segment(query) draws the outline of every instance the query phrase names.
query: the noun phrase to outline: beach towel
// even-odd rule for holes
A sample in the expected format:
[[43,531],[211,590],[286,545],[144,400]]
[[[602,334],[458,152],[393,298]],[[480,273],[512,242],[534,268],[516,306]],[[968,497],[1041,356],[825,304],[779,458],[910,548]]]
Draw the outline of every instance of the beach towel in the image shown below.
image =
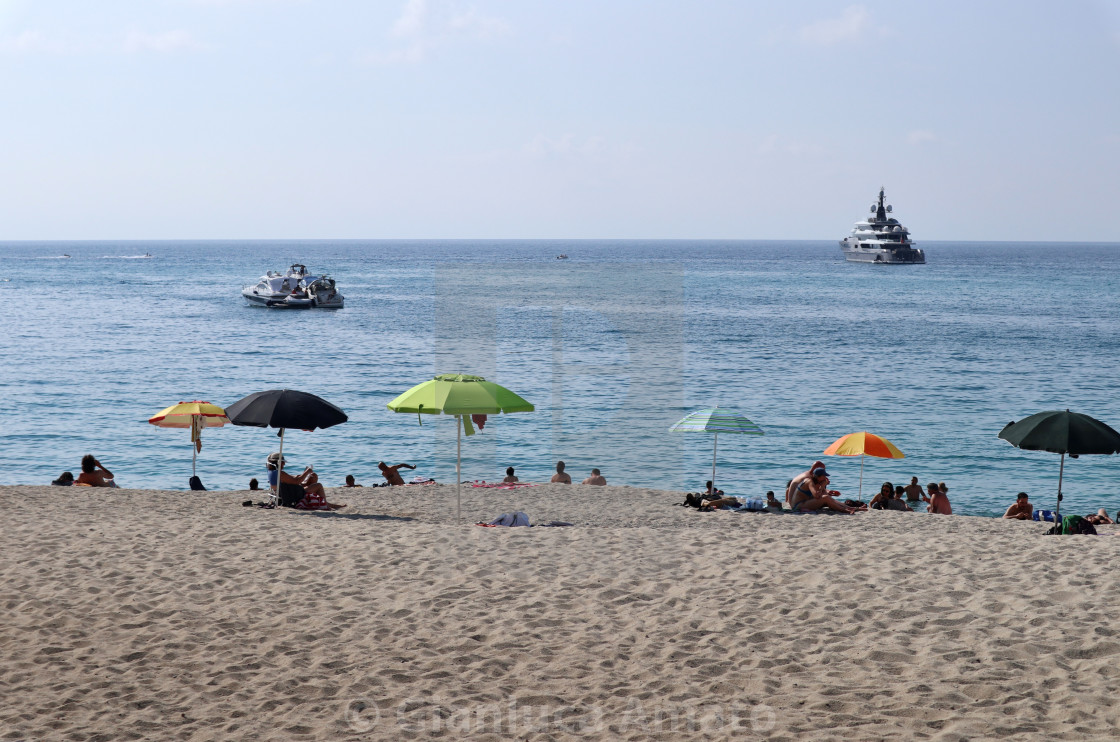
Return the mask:
[[535,483],[524,482],[508,483],[488,483],[484,481],[479,481],[471,484],[471,487],[478,488],[508,489],[512,489],[524,487],[534,487],[539,485]]
[[523,512],[519,511],[509,513],[503,513],[487,525],[493,526],[516,527],[525,527],[530,526],[529,516]]

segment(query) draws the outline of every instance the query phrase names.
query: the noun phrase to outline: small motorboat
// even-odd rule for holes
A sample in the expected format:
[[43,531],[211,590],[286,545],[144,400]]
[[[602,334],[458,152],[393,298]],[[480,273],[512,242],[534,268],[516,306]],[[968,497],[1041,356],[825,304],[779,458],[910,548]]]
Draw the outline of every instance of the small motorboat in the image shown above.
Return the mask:
[[311,275],[304,264],[292,264],[284,274],[268,270],[255,286],[248,286],[243,289],[242,295],[250,304],[272,308],[296,309],[325,308],[337,309],[343,307],[343,297],[337,289],[334,279],[324,275],[320,276]]
[[306,290],[311,302],[312,308],[339,309],[344,307],[344,297],[337,289],[335,280],[327,275],[323,275],[306,284]]
[[566,260],[570,257],[566,254],[559,254],[556,258],[556,259],[561,260]]

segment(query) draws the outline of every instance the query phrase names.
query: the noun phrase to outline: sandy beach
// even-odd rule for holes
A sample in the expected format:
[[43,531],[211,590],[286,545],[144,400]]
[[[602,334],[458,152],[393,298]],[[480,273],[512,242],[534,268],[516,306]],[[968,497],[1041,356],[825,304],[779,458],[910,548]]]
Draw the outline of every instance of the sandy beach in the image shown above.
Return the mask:
[[[513,490],[463,488],[464,525],[456,525],[454,485],[328,490],[328,499],[350,505],[335,514],[241,507],[250,494],[2,486],[3,509],[0,738],[13,740],[660,739],[1077,739],[1115,737],[1120,731],[1120,630],[1112,627],[1120,592],[1110,567],[1120,542],[1107,525],[1098,537],[1042,537],[1040,524],[884,511],[847,516],[704,513],[676,506],[681,494],[636,488],[549,485]],[[574,525],[560,528],[483,528],[468,524],[512,510],[528,512],[534,523],[561,519]]]

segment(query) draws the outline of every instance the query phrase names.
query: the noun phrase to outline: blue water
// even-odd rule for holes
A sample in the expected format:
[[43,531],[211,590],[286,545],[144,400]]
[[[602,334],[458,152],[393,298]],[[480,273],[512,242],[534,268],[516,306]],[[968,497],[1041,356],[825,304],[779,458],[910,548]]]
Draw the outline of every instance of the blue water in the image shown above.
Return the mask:
[[[312,463],[330,485],[353,472],[364,485],[378,480],[376,462],[407,462],[441,481],[454,481],[455,427],[451,419],[392,414],[385,406],[395,395],[441,371],[478,373],[523,394],[538,411],[492,418],[483,433],[463,442],[464,479],[498,479],[511,464],[523,480],[544,480],[561,457],[577,480],[599,466],[610,483],[697,490],[710,475],[713,440],[707,435],[668,433],[667,427],[693,408],[717,405],[736,409],[762,426],[766,436],[720,436],[717,480],[729,492],[752,496],[779,489],[841,434],[865,429],[887,437],[908,455],[901,461],[866,459],[862,484],[865,498],[883,482],[946,481],[957,513],[996,514],[1024,489],[1038,506],[1053,507],[1060,457],[1018,450],[995,437],[1004,424],[1040,410],[1069,407],[1120,427],[1120,244],[924,243],[930,263],[920,267],[846,264],[834,242],[604,241],[393,241],[8,243],[0,269],[0,306],[7,331],[0,338],[0,387],[7,411],[0,426],[0,482],[45,484],[92,451],[129,487],[185,488],[192,462],[188,434],[147,425],[147,417],[180,400],[205,399],[224,406],[254,391],[285,387],[314,392],[348,411],[350,422],[325,431],[293,431],[285,438],[290,467]],[[267,269],[282,270],[293,261],[334,275],[348,300],[343,311],[288,312],[249,307],[238,293]],[[229,426],[206,431],[197,471],[210,488],[243,488],[278,442],[273,431]],[[1087,456],[1065,464],[1065,506],[1071,512],[1120,507],[1115,491],[1120,457]],[[834,487],[851,496],[859,490],[859,459],[827,459]]]

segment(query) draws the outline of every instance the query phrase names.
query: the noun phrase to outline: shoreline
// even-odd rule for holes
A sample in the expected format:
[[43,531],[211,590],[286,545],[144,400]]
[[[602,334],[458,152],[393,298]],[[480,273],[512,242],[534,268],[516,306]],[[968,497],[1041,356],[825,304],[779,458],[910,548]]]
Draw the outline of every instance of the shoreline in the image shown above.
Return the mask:
[[809,735],[842,739],[1085,738],[1117,735],[1120,720],[1111,703],[1120,684],[1120,631],[1112,628],[1111,606],[1120,595],[1109,567],[1120,540],[1039,538],[1044,524],[970,516],[920,517],[893,512],[787,517],[764,513],[702,512],[674,505],[679,493],[638,488],[553,485],[504,490],[463,487],[464,524],[521,509],[535,521],[566,520],[574,527],[517,529],[455,525],[454,484],[399,488],[328,489],[328,501],[349,503],[347,510],[325,513],[240,507],[250,493],[0,486],[8,517],[0,569],[10,622],[0,629],[0,677],[9,689],[0,726],[25,738],[102,735],[151,739],[408,739],[442,733],[449,738],[709,739],[736,734],[787,740]]

